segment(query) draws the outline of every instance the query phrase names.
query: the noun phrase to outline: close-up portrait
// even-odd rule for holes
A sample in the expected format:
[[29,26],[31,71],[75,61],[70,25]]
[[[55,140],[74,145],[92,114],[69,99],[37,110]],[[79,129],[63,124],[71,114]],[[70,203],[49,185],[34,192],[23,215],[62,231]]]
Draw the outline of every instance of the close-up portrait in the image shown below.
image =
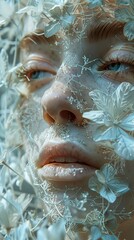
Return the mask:
[[134,235],[134,0],[0,0],[0,240],[134,240]]

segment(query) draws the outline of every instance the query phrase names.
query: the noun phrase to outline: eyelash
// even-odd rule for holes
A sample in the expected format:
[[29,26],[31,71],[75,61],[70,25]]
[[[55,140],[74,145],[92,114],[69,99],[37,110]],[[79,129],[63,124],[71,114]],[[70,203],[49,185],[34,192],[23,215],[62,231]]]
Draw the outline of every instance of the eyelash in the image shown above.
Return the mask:
[[27,69],[24,65],[22,66],[18,69],[16,73],[19,80],[23,80],[23,81],[27,80],[29,82],[33,80],[29,78],[31,77],[29,77],[27,76],[35,72],[42,71],[42,72],[54,75],[55,74],[47,70],[43,70],[39,68],[35,67],[37,68],[33,67],[28,67]]
[[[134,60],[130,59],[129,57],[121,58],[120,57],[112,58],[109,57],[109,59],[105,61],[104,60],[100,60],[100,63],[98,65],[98,71],[110,71],[115,72],[111,70],[105,70],[105,69],[108,65],[112,64],[116,63],[115,64],[119,63],[122,64],[126,65],[124,64],[128,65],[132,65],[130,66],[134,65]],[[119,72],[118,73],[122,71],[115,71],[116,73]]]

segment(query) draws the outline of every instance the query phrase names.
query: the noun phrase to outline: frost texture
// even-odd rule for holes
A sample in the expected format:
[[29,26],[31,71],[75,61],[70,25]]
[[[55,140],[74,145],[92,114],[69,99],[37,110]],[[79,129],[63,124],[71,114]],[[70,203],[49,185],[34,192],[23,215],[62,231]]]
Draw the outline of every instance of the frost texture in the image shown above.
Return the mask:
[[121,182],[120,180],[115,177],[116,173],[115,171],[116,171],[114,167],[113,166],[109,164],[105,164],[100,170],[96,170],[96,173],[95,171],[96,176],[93,176],[89,181],[89,188],[93,190],[94,191],[98,192],[101,196],[109,202],[111,203],[115,202],[115,201],[117,197],[122,195],[128,191],[129,191],[129,188],[126,183]]
[[[124,27],[124,34],[130,41],[134,39],[134,1],[132,0],[128,0],[130,1],[119,1],[120,7],[115,12],[115,17],[121,21],[126,23]],[[125,7],[121,7],[122,3],[124,6]]]
[[99,142],[110,142],[115,152],[121,157],[126,160],[134,160],[134,137],[129,134],[134,132],[134,86],[129,83],[123,82],[118,87],[111,95],[105,93],[99,90],[95,90],[89,93],[90,96],[93,100],[98,110],[83,113],[83,117],[89,119],[99,126],[94,134],[94,141]]

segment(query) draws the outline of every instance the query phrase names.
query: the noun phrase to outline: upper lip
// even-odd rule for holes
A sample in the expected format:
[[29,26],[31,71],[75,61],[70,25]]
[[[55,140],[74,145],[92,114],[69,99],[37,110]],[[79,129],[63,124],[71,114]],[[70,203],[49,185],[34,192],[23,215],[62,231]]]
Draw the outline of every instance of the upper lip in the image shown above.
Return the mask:
[[[54,162],[58,163],[59,163],[58,158],[62,157],[66,159],[66,158],[70,158],[69,161],[69,163],[71,163],[71,159],[72,159],[72,163],[78,163],[85,164],[87,165],[98,169],[101,166],[97,166],[92,158],[90,158],[90,154],[87,152],[81,147],[73,143],[57,143],[59,144],[53,143],[47,143],[43,148],[40,154],[39,153],[39,158],[36,163],[37,168],[41,168],[47,164]],[[65,160],[66,164],[68,161],[66,160]],[[53,160],[54,158],[54,161]]]

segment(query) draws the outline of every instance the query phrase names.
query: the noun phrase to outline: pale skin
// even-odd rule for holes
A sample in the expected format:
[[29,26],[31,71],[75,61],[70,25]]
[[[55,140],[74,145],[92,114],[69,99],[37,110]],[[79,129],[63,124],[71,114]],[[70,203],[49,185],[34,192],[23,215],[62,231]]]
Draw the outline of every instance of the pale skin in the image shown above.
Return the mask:
[[[123,35],[123,25],[113,21],[111,22],[104,18],[99,20],[97,25],[95,19],[91,20],[86,29],[84,37],[76,42],[77,35],[69,37],[66,43],[57,45],[57,39],[45,39],[45,37],[33,38],[33,42],[31,35],[25,38],[21,46],[21,61],[24,65],[26,69],[26,74],[30,81],[26,81],[28,92],[28,97],[24,98],[21,105],[22,111],[22,119],[29,121],[29,125],[23,124],[24,132],[31,132],[31,135],[39,147],[38,152],[33,146],[28,138],[26,144],[26,150],[28,154],[28,159],[35,175],[39,179],[40,183],[48,183],[50,191],[55,196],[56,202],[60,201],[63,206],[62,200],[66,189],[70,199],[78,198],[83,192],[89,192],[88,185],[88,180],[94,173],[96,169],[100,169],[104,164],[114,160],[109,152],[103,149],[93,141],[92,134],[96,127],[91,123],[84,120],[82,115],[85,111],[93,109],[94,105],[89,96],[89,91],[96,89],[103,90],[112,93],[118,86],[121,82],[126,81],[133,84],[134,68],[132,61],[126,59],[134,59],[134,48],[133,41],[129,42]],[[133,171],[134,163],[131,161],[127,161],[124,170],[121,176],[129,185],[131,190],[112,206],[120,211],[124,208],[128,212],[134,209],[133,193],[134,187],[133,183],[134,179]],[[133,219],[126,221],[120,223],[117,233],[121,232],[119,239],[124,239],[133,240]],[[88,71],[82,70],[83,60],[83,56],[89,59],[88,67]],[[87,212],[93,210],[89,203],[86,203]],[[49,204],[46,203],[46,212],[50,211]],[[86,233],[82,233],[81,238],[86,239]],[[30,109],[28,115],[24,114],[26,109]],[[80,226],[78,231],[83,232],[82,227]],[[47,164],[47,171],[42,167]],[[41,193],[41,197],[45,197],[45,193]],[[59,44],[63,39],[58,39]],[[58,210],[61,214],[63,210]],[[39,180],[35,180],[35,185],[38,181]]]

